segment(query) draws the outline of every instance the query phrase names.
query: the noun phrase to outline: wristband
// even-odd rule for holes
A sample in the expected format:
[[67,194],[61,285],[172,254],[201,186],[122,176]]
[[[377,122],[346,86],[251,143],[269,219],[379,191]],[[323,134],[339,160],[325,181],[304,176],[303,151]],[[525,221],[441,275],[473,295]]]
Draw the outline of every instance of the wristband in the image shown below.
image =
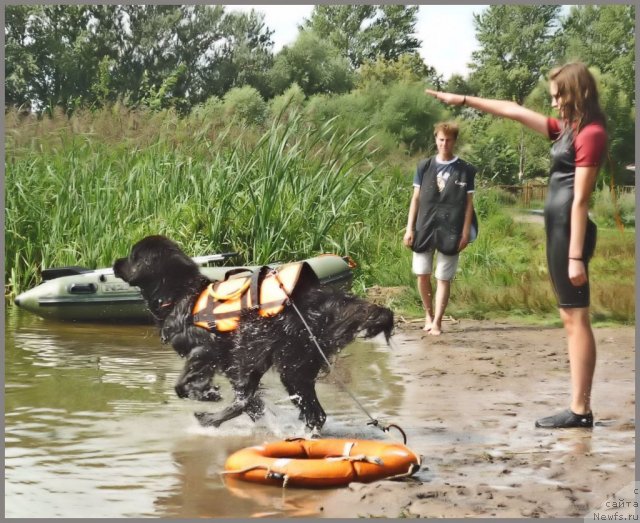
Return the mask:
[[582,257],[569,257],[569,260],[584,261]]
[[466,95],[464,95],[463,100],[461,105],[464,105],[462,106],[466,105]]

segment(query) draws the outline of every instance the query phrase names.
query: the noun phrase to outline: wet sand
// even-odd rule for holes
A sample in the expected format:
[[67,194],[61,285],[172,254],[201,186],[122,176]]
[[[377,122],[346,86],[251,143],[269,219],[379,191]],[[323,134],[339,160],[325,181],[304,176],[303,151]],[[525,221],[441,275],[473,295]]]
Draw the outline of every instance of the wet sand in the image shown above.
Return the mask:
[[623,489],[628,490],[635,478],[635,327],[595,328],[598,356],[592,403],[596,424],[593,430],[576,429],[548,430],[534,428],[534,420],[569,407],[569,377],[563,329],[522,326],[498,322],[462,320],[458,324],[444,323],[445,334],[439,337],[425,335],[418,323],[402,325],[396,335],[390,363],[404,376],[404,396],[395,422],[401,425],[409,435],[408,446],[424,457],[421,471],[413,481],[383,481],[368,485],[354,484],[318,501],[317,512],[328,517],[585,517]]

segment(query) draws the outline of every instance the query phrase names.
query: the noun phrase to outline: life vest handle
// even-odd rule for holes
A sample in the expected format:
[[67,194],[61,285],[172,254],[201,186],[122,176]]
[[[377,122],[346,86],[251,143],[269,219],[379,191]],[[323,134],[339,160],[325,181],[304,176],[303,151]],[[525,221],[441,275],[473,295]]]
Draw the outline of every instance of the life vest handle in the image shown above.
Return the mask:
[[246,272],[252,273],[251,269],[246,268],[242,267],[243,268],[236,268],[226,271],[224,277],[222,281],[226,281],[227,280],[232,276]]

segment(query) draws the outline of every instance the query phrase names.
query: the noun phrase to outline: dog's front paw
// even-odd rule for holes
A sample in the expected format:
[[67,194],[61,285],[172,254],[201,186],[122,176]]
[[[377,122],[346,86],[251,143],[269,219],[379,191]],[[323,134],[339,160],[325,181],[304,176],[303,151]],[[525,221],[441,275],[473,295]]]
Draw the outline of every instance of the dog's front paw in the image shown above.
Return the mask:
[[204,391],[202,395],[197,399],[201,401],[207,401],[218,402],[222,400],[222,395],[218,392],[219,386],[215,386],[207,391]]
[[218,427],[222,424],[222,420],[219,419],[215,414],[202,412],[193,413],[194,415],[202,427]]
[[180,383],[175,386],[175,391],[178,397],[198,401],[208,401],[217,402],[222,400],[222,397],[218,391],[220,387],[216,386],[207,386],[206,388],[198,387],[193,384],[184,384]]

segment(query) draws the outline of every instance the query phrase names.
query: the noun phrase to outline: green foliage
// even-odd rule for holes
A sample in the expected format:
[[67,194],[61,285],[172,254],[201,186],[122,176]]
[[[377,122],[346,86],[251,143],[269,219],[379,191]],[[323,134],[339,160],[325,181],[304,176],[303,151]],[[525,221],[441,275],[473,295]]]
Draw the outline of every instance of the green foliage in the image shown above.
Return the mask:
[[173,107],[183,110],[187,108],[182,104],[183,100],[174,95],[176,87],[186,74],[187,69],[184,64],[180,64],[177,68],[164,79],[158,89],[150,85],[147,75],[143,75],[141,104],[148,107],[153,110],[158,110]]
[[470,136],[469,144],[466,149],[468,160],[478,168],[478,179],[488,184],[515,184],[519,182],[518,174],[519,170],[519,158],[518,143],[520,136],[520,125],[512,121],[495,119],[486,119],[482,122],[473,122],[465,132],[465,136]]
[[537,83],[542,74],[548,70],[552,60],[554,45],[553,32],[561,6],[491,5],[488,9],[474,17],[476,36],[480,45],[480,49],[472,53],[472,61],[470,65],[473,80],[480,89],[479,94],[486,97],[513,100],[521,104]]
[[420,83],[397,83],[384,90],[383,103],[373,120],[374,127],[392,136],[412,153],[425,149],[433,143],[433,126],[438,120],[440,113],[439,109],[432,99],[424,96],[424,85]]
[[390,5],[315,5],[310,19],[305,21],[304,28],[312,31],[339,51],[342,56],[348,59],[352,68],[356,69],[367,61],[373,61],[380,57],[385,60],[395,60],[405,54],[416,54],[421,42],[414,37],[418,6]]
[[319,123],[326,119],[337,117],[337,123],[344,132],[352,132],[356,129],[369,126],[378,146],[382,146],[386,152],[391,152],[400,146],[408,152],[413,153],[430,149],[433,142],[433,125],[446,114],[441,105],[424,95],[424,85],[417,82],[408,83],[400,82],[386,85],[370,82],[366,87],[341,96],[325,97],[313,97],[309,102],[306,111],[312,121]]
[[305,100],[305,95],[301,88],[294,82],[284,93],[273,98],[269,103],[269,107],[272,117],[286,116],[287,117],[293,113],[302,112]]
[[358,71],[356,83],[357,87],[362,89],[377,84],[387,85],[400,82],[405,83],[432,80],[435,73],[434,69],[427,66],[422,59],[417,53],[407,54],[400,55],[397,59],[392,60],[388,60],[379,56],[374,60],[369,60],[363,63]]
[[[624,89],[624,80],[611,73],[601,75],[597,70],[593,70],[598,82],[600,102],[607,119],[608,147],[608,154],[612,161],[616,161],[613,170],[618,170],[623,166],[629,163],[635,163],[635,112],[634,91],[629,92]],[[607,158],[603,165],[604,176],[602,180],[605,184],[609,181],[611,167]]]
[[204,102],[194,107],[189,117],[191,120],[198,121],[200,125],[209,125],[220,124],[224,119],[225,104],[221,99],[215,96],[212,96]]
[[506,206],[511,206],[515,205],[516,201],[515,197],[502,189],[494,187],[479,189],[474,196],[474,206],[478,219],[481,220],[489,218],[490,216],[502,214],[502,209]]
[[234,88],[228,91],[224,98],[225,115],[228,117],[235,117],[247,124],[262,124],[265,120],[267,112],[267,104],[255,88],[248,86],[238,88]]
[[572,6],[568,15],[562,22],[562,33],[563,45],[559,46],[558,61],[564,62],[577,59],[597,68],[604,73],[609,73],[619,81],[622,89],[635,104],[635,6],[631,4],[619,5],[584,5]]
[[618,225],[618,217],[623,225],[627,227],[635,227],[635,194],[631,193],[625,193],[615,196],[607,186],[602,189],[594,192],[592,210],[595,221],[599,226],[612,228]]
[[348,91],[352,85],[352,74],[346,59],[341,57],[338,52],[330,43],[309,31],[302,31],[295,42],[289,47],[285,46],[275,59],[273,67],[270,71],[270,79],[272,87],[275,93],[282,93],[293,83],[297,83],[307,96],[320,93],[342,93]]
[[[472,53],[471,80],[478,89],[478,94],[485,97],[511,100],[522,104],[552,63],[555,43],[554,29],[561,6],[493,5],[482,13],[473,17],[480,49]],[[504,140],[494,138],[496,157],[501,157],[500,171],[510,159],[510,151],[505,146]],[[516,172],[523,176],[527,169],[525,153],[524,133],[520,132],[520,144],[517,148],[519,157]]]
[[[361,130],[348,136],[338,135],[331,122],[311,128],[297,115],[285,123],[275,122],[254,142],[241,135],[230,143],[224,139],[214,145],[206,134],[196,134],[170,111],[161,111],[144,123],[155,136],[146,144],[132,145],[128,138],[110,144],[90,134],[76,131],[64,118],[53,132],[27,138],[24,147],[12,138],[8,143],[6,223],[6,283],[14,293],[34,284],[40,268],[63,265],[108,266],[142,236],[153,233],[169,234],[194,254],[223,250],[240,250],[247,262],[264,263],[277,260],[302,258],[313,253],[333,250],[336,245],[352,247],[350,224],[362,209],[375,204],[358,197],[360,188],[368,183],[372,167],[367,165],[368,143]],[[90,127],[92,122],[77,122]]]
[[144,104],[160,110],[170,104],[182,113],[213,95],[221,96],[234,85],[253,85],[265,94],[269,94],[266,72],[271,65],[272,32],[264,26],[264,16],[257,13],[226,13],[224,6],[112,5],[45,5],[41,6],[8,6],[6,27],[7,104],[31,107],[38,112],[59,106],[68,114],[79,108],[99,106],[107,101],[123,100],[129,105]]

